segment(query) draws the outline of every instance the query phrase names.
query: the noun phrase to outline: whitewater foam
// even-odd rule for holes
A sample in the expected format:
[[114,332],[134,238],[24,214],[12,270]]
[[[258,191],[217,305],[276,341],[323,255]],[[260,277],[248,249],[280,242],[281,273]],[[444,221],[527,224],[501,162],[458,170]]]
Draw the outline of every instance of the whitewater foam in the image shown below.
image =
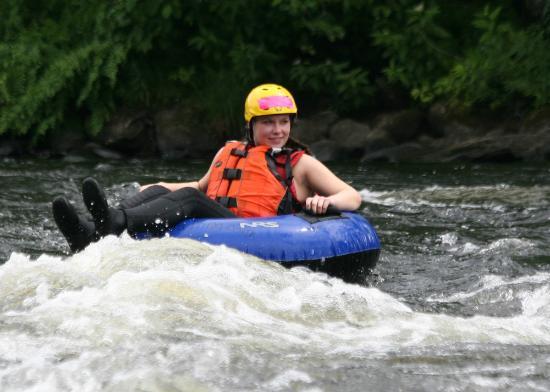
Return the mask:
[[[376,288],[348,284],[338,279],[299,268],[289,270],[227,248],[171,238],[139,241],[124,236],[106,238],[74,256],[65,258],[42,255],[35,260],[25,255],[14,253],[0,269],[0,349],[0,386],[2,390],[17,390],[16,384],[30,390],[45,380],[45,390],[108,387],[135,385],[130,380],[138,374],[144,374],[151,384],[157,385],[163,374],[185,376],[200,388],[221,377],[212,374],[211,369],[223,369],[224,374],[230,374],[235,360],[246,363],[288,355],[318,358],[361,357],[409,348],[473,344],[550,344],[548,287],[550,278],[538,274],[509,281],[496,277],[487,277],[476,291],[432,300],[453,301],[499,286],[524,283],[514,295],[523,302],[523,313],[512,317],[475,316],[468,318],[414,311],[402,302]],[[276,367],[266,385],[284,389],[295,382],[307,385],[308,372],[288,372],[282,367]]]

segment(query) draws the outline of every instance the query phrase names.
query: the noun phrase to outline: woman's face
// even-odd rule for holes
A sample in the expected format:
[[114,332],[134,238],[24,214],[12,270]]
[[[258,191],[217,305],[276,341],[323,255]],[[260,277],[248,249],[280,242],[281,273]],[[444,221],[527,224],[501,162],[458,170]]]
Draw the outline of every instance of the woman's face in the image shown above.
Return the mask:
[[283,147],[286,143],[289,137],[291,125],[290,115],[286,114],[279,114],[275,115],[270,115],[257,117],[252,121],[254,141],[256,145],[266,145],[272,147]]

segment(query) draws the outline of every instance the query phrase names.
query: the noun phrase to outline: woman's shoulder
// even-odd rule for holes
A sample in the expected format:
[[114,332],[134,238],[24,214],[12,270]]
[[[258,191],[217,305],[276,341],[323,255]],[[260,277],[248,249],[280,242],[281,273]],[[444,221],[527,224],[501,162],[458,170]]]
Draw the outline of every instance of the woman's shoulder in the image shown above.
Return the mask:
[[305,151],[302,150],[294,152],[298,155],[296,155],[299,159],[299,161],[297,161],[303,165],[313,165],[320,164],[320,161],[319,161],[314,157],[308,154]]
[[319,170],[319,168],[323,166],[321,162],[314,157],[308,154],[304,153],[301,155],[293,166],[293,171],[295,176],[297,175],[310,173]]
[[304,150],[293,150],[290,156],[291,160],[291,165],[294,166],[301,160],[303,156],[307,155]]

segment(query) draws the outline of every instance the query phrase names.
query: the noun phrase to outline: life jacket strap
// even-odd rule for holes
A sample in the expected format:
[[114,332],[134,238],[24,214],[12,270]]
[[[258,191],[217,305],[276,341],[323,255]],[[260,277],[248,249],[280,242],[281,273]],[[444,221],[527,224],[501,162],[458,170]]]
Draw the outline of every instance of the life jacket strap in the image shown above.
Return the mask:
[[[275,177],[286,189],[285,194],[279,205],[277,213],[279,215],[289,214],[296,210],[298,203],[294,199],[290,190],[290,188],[293,179],[291,163],[291,155],[293,150],[285,148],[274,154],[270,152],[266,152],[266,161],[271,172]],[[276,156],[285,154],[285,160],[283,164],[281,164],[277,161]],[[277,166],[284,166],[284,177],[280,175],[277,169]]]
[[237,208],[237,199],[233,197],[216,197],[216,201],[223,206],[227,208]]
[[238,180],[240,179],[242,174],[242,170],[241,169],[237,169],[225,168],[223,172],[223,178],[229,180]]
[[[266,152],[266,160],[269,168],[271,172],[280,183],[284,186],[290,186],[293,178],[292,174],[291,161],[291,156],[292,150],[288,149],[284,149],[275,155],[280,155],[284,154],[286,159],[284,164],[279,164],[274,156],[270,152]],[[277,166],[284,166],[285,177],[282,177],[277,170]]]
[[[298,202],[293,199],[291,191],[289,186],[286,190],[285,194],[280,203],[277,211],[277,215],[285,215],[301,211],[301,207]],[[299,207],[295,206],[298,205]]]

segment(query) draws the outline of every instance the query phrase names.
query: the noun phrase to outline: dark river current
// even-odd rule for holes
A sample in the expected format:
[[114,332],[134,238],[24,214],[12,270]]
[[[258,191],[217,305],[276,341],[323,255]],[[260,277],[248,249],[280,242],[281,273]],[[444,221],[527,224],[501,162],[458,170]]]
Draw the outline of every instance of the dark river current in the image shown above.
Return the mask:
[[350,162],[328,165],[362,194],[361,212],[375,225],[383,246],[377,269],[364,285],[350,284],[299,268],[289,270],[224,247],[168,238],[137,242],[124,233],[120,238],[109,236],[73,257],[53,221],[49,205],[55,195],[65,194],[84,212],[79,190],[84,177],[93,176],[105,187],[108,198],[113,203],[136,192],[141,183],[198,179],[208,166],[206,161],[168,162],[139,161],[101,162],[70,158],[63,160],[0,160],[0,391],[453,391],[496,390],[517,391],[550,390],[550,165],[438,164],[377,164]]

